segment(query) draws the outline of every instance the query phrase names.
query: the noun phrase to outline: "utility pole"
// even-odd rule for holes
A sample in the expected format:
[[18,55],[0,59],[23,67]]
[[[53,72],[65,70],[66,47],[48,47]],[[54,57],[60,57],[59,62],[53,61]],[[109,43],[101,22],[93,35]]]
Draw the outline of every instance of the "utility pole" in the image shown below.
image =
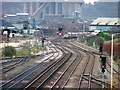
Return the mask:
[[111,90],[113,86],[113,38],[114,34],[112,34],[112,38],[111,47]]

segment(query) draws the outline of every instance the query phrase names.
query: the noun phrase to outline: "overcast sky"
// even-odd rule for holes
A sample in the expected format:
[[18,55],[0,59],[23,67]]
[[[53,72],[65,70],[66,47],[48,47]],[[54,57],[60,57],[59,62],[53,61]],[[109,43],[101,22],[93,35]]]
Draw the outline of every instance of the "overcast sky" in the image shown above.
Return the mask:
[[94,3],[95,1],[99,1],[97,0],[84,0],[86,4],[87,3]]
[[0,1],[5,2],[63,2],[67,1],[68,2],[81,2],[85,1],[85,3],[89,3],[89,2],[93,3],[94,1],[107,2],[116,2],[120,1],[120,0],[0,0]]

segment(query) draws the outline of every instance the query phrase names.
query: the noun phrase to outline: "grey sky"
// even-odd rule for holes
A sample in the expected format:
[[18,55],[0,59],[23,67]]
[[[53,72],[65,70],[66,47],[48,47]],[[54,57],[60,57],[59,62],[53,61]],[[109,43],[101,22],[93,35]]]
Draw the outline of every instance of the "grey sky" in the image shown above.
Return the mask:
[[101,2],[119,2],[120,0],[98,0]]
[[[83,2],[85,0],[0,0],[0,1],[5,2],[66,2],[64,1],[69,2]],[[98,0],[101,2],[116,2],[120,1],[120,0]],[[88,1],[92,1],[94,0],[90,0]]]

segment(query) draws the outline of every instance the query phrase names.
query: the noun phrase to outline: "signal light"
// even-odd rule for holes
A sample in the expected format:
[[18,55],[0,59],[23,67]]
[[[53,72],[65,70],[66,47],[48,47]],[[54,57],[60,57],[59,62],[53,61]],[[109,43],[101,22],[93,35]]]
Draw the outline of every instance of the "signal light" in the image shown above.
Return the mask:
[[105,66],[102,66],[102,68],[105,68]]
[[61,36],[62,34],[62,32],[61,32],[63,28],[61,27],[57,29],[59,30],[58,35]]
[[103,47],[101,45],[99,48],[100,55],[104,54],[103,53]]
[[102,55],[102,52],[100,52],[100,55]]
[[103,74],[105,72],[106,66],[106,57],[104,56],[100,56],[101,62],[101,67]]
[[63,33],[59,32],[59,36],[63,35],[61,34]]

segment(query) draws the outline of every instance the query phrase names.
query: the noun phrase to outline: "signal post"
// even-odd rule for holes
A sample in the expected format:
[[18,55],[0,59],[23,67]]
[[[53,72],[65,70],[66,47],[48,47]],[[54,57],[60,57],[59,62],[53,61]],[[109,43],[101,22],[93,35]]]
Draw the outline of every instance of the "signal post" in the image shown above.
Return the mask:
[[103,45],[101,43],[99,49],[100,61],[100,67],[102,74],[102,90],[104,90],[104,74],[106,67],[106,56],[103,55]]

